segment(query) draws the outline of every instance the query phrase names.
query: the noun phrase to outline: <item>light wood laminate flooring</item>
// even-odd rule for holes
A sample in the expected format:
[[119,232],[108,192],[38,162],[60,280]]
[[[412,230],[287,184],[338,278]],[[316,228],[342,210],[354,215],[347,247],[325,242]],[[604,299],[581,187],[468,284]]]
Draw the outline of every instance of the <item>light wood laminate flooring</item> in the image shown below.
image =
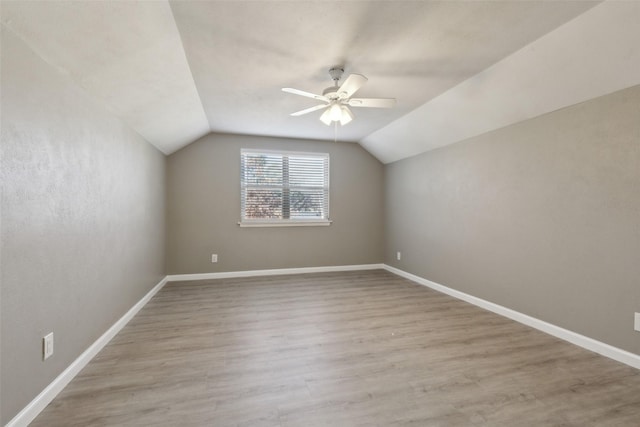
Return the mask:
[[367,271],[168,283],[35,420],[32,426],[379,426],[640,426],[640,371],[383,271]]

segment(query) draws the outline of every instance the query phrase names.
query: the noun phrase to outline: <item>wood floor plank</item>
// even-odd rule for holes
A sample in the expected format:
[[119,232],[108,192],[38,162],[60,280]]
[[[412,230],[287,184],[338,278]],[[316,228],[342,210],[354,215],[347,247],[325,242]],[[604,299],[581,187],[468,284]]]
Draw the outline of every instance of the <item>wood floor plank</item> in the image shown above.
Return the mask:
[[640,371],[590,352],[563,341],[381,270],[373,271],[262,277],[171,283],[165,286],[34,421],[31,426],[333,426],[640,426]]

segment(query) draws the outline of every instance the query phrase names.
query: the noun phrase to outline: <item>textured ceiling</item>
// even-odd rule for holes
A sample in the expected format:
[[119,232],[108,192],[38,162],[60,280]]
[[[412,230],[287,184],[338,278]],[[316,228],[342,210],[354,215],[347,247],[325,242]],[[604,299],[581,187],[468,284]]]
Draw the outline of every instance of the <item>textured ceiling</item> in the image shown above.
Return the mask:
[[357,119],[339,130],[340,140],[357,141],[480,71],[587,9],[593,4],[569,2],[404,2],[400,1],[290,2],[173,2],[171,6],[206,114],[213,131],[324,139],[332,139],[335,131],[318,120],[322,111],[292,118],[289,113],[319,104],[314,100],[280,92],[283,86],[318,93],[332,84],[327,70],[333,65],[344,64],[347,73],[361,73],[370,79],[357,95],[363,97],[396,97],[398,106],[392,110],[352,109]]
[[388,163],[450,144],[594,98],[640,84],[640,1],[617,1],[603,3],[589,10],[570,22],[545,35],[518,51],[424,104],[390,124],[376,131],[359,141],[365,148],[383,162]]
[[146,139],[165,153],[170,153],[210,131],[182,46],[169,4],[165,2],[140,2],[2,1],[2,24],[25,40],[44,60],[66,73],[80,86],[113,113],[121,118]]
[[[250,1],[2,2],[2,24],[20,37],[45,60],[71,77],[76,83],[163,152],[171,153],[210,131],[300,138],[333,139],[334,131],[317,120],[321,112],[290,118],[289,113],[315,105],[313,100],[281,92],[282,86],[317,92],[332,84],[326,70],[331,66],[344,63],[347,73],[364,73],[370,81],[356,94],[361,97],[397,97],[398,105],[392,110],[353,109],[357,119],[337,132],[340,141],[368,141],[374,155],[379,142],[365,138],[447,92],[598,4],[585,1],[471,1],[467,2],[369,1]],[[402,158],[402,152],[387,158],[380,159]]]

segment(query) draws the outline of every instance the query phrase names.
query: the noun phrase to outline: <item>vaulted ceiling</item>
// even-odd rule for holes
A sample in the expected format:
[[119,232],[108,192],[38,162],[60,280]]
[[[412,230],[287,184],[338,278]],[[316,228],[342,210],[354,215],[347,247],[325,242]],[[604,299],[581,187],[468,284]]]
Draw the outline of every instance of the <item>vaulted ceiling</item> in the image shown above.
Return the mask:
[[[298,138],[333,139],[335,131],[318,120],[320,112],[292,118],[289,113],[315,105],[313,100],[281,92],[281,87],[293,87],[317,93],[332,83],[327,72],[332,65],[344,65],[347,73],[365,74],[370,80],[356,95],[363,97],[397,97],[398,105],[392,110],[354,109],[356,120],[338,130],[338,140],[358,142],[386,163],[621,88],[640,83],[640,54],[638,47],[640,9],[634,1],[621,12],[606,14],[598,1],[471,1],[467,2],[421,1],[130,1],[124,2],[2,1],[2,26],[20,36],[38,55],[70,77],[89,94],[167,155],[211,131]],[[558,66],[590,64],[593,44],[607,53],[612,36],[618,46],[615,55],[584,76],[564,76]],[[580,83],[559,99],[553,92],[563,79]],[[591,75],[605,73],[594,90]],[[619,68],[620,63],[628,69],[617,72],[607,71],[607,67]],[[603,21],[613,28],[598,28]]]

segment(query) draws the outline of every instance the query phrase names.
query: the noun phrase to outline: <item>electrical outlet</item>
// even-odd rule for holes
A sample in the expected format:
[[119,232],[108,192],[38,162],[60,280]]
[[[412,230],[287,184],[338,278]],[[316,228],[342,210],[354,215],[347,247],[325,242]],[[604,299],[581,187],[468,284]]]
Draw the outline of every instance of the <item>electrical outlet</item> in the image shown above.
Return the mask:
[[43,337],[43,360],[45,360],[52,356],[54,351],[54,336],[53,332],[52,332]]
[[636,312],[635,314],[634,323],[634,327],[635,331],[639,331],[640,333],[640,313]]
[[398,261],[401,260],[401,252],[399,251],[397,251],[397,253],[396,257]]
[[216,254],[212,254],[211,257],[211,262],[213,263],[217,263],[218,261],[218,255]]

